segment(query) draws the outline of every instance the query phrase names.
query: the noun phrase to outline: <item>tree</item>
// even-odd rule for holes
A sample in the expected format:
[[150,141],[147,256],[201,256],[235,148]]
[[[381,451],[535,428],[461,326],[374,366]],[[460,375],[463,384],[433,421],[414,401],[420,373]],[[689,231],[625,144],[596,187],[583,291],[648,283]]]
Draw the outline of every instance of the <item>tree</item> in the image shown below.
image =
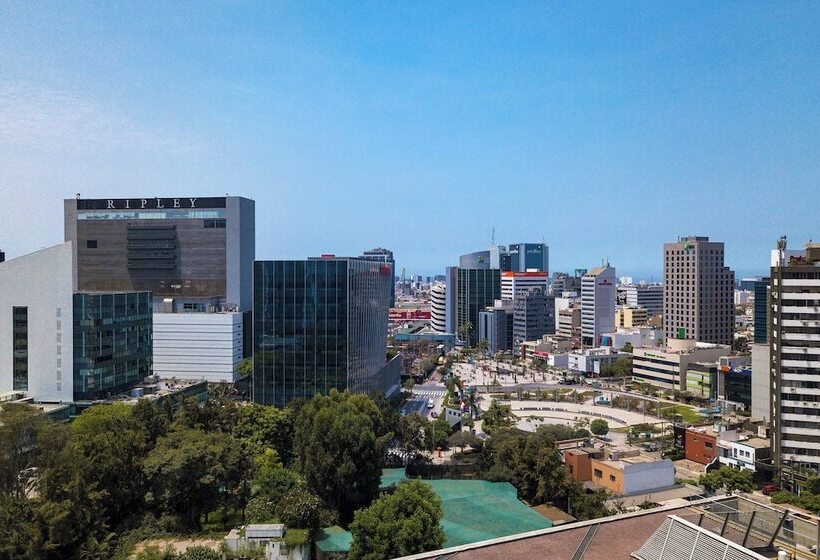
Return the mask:
[[502,405],[496,400],[492,400],[488,409],[482,416],[483,421],[482,426],[483,431],[490,434],[495,430],[512,427],[515,423],[515,418],[511,411],[510,405]]
[[621,351],[628,353],[632,353],[634,349],[632,343],[627,341]]
[[444,533],[439,524],[443,514],[440,498],[435,494],[429,485],[419,481],[401,481],[393,493],[384,494],[369,507],[357,512],[354,520],[350,527],[352,538],[351,548],[348,556],[350,560],[384,560],[438,549],[443,546],[445,539]]
[[37,465],[37,458],[40,451],[38,444],[41,438],[50,426],[49,421],[35,408],[28,405],[16,403],[7,403],[0,406],[0,496],[5,494],[21,498],[25,497],[30,477],[24,472]]
[[277,507],[277,512],[279,520],[289,528],[296,528],[307,529],[311,534],[315,534],[320,527],[320,512],[321,504],[319,499],[314,495],[305,489],[296,487],[292,489],[282,498]]
[[451,447],[459,447],[462,453],[465,447],[476,447],[481,443],[480,439],[470,432],[466,431],[457,431],[451,435],[448,442]]
[[278,456],[284,464],[289,465],[293,455],[292,443],[295,419],[294,411],[290,408],[281,409],[271,406],[263,406],[255,403],[238,407],[235,426],[231,429],[234,436],[238,438],[248,453],[254,456],[262,455],[268,448],[275,450]]
[[156,446],[145,459],[144,470],[152,489],[152,500],[160,512],[180,515],[196,528],[200,527],[200,517],[218,505],[225,507],[230,504],[238,505],[245,497],[244,483],[250,471],[250,461],[235,438],[229,434],[215,432],[207,433],[198,429],[176,429],[159,439]]
[[433,432],[433,444],[436,449],[446,449],[448,446],[449,438],[451,433],[451,429],[444,415],[440,415],[432,424]]
[[354,511],[368,504],[377,496],[387,442],[392,438],[392,434],[384,434],[383,418],[379,410],[368,396],[332,390],[328,396],[316,395],[299,411],[296,423],[294,442],[297,468],[305,478],[308,488],[339,513],[342,523],[348,523],[352,520]]
[[248,377],[253,374],[254,366],[253,361],[247,358],[242,360],[236,365],[235,372],[239,378],[244,378]]
[[158,438],[166,434],[171,420],[165,411],[155,401],[145,398],[141,398],[132,408],[132,413],[135,419],[145,432],[146,436],[146,440],[149,445],[153,446]]
[[304,484],[304,480],[296,471],[284,467],[279,459],[278,455],[273,449],[268,449],[255,460],[256,473],[251,485],[251,493],[255,496],[261,496],[273,503],[277,503],[292,489]]
[[420,452],[425,451],[432,451],[434,448],[434,428],[426,418],[417,413],[415,413],[401,417],[399,421],[399,437],[401,445],[409,456],[414,457]]
[[471,321],[467,321],[458,326],[458,330],[459,338],[468,346],[472,345],[472,333],[474,329],[473,325]]
[[11,560],[25,560],[42,557],[43,551],[44,537],[31,505],[26,498],[0,495],[0,558]]
[[590,426],[590,431],[595,435],[601,436],[605,436],[609,431],[609,426],[607,422],[603,419],[598,418],[591,421]]
[[705,489],[710,492],[715,492],[722,488],[728,493],[739,492],[752,492],[755,488],[752,477],[752,472],[744,469],[740,470],[725,466],[700,476],[699,483]]

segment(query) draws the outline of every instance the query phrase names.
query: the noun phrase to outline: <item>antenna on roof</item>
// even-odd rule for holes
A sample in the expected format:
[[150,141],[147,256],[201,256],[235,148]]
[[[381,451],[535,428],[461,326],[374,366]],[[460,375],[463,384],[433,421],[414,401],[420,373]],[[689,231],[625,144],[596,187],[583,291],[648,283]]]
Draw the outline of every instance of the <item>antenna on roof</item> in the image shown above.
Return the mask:
[[495,242],[495,227],[492,227],[491,242],[494,246]]

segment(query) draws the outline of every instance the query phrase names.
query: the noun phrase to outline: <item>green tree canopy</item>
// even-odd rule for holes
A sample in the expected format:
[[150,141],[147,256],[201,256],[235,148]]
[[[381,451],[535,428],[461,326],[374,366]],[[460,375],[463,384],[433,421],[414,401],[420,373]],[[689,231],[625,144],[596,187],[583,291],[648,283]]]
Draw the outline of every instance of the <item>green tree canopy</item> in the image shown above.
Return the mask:
[[510,405],[503,405],[494,399],[490,404],[489,409],[482,415],[482,430],[490,435],[494,430],[512,427],[515,423],[515,418],[511,411]]
[[590,425],[590,429],[593,435],[604,436],[609,432],[609,426],[605,419],[598,418],[591,421]]
[[439,524],[443,514],[441,501],[429,485],[419,481],[401,481],[393,493],[385,493],[368,508],[356,512],[355,519],[350,527],[353,538],[349,554],[349,560],[382,560],[424,552],[441,548],[445,540],[445,535]]
[[755,487],[752,477],[752,472],[748,470],[740,470],[725,466],[702,475],[699,480],[699,484],[704,487],[707,491],[714,492],[720,489],[724,489],[727,493],[738,492],[752,492]]
[[328,396],[317,395],[300,409],[296,422],[294,445],[297,469],[304,475],[309,489],[340,514],[341,523],[350,523],[354,511],[370,503],[377,496],[387,441],[392,438],[392,434],[377,435],[384,432],[383,419],[378,407],[367,396],[332,390]]
[[21,498],[25,496],[29,478],[24,471],[38,465],[39,443],[41,438],[49,427],[50,422],[35,408],[24,404],[12,403],[6,403],[0,406],[0,495],[9,495]]

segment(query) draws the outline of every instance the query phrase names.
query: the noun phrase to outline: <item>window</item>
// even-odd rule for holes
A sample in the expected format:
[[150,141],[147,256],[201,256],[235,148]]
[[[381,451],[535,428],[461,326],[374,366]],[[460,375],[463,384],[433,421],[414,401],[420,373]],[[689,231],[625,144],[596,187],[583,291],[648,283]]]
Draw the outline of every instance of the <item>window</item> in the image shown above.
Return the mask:
[[13,369],[13,390],[18,391],[28,391],[28,307],[13,307],[12,312],[12,339],[13,361],[12,365]]
[[87,240],[86,245],[87,249],[95,249],[99,246],[97,240]]
[[226,228],[226,220],[223,218],[218,218],[214,219],[205,219],[203,224],[204,228],[209,229],[215,228],[222,229]]
[[616,480],[616,479],[615,475],[609,475],[609,479],[611,482],[615,482]]
[[704,445],[705,448],[708,449],[713,449],[713,444],[710,442],[705,442]]
[[603,474],[601,470],[597,469],[594,469],[594,476],[597,478],[602,478]]

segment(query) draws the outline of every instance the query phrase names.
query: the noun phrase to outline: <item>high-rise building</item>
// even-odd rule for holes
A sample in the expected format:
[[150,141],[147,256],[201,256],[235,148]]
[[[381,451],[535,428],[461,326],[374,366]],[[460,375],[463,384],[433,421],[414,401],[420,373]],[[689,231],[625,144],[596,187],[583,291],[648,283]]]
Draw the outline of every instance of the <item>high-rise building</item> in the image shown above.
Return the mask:
[[600,336],[605,333],[615,332],[616,291],[616,283],[615,268],[608,265],[591,269],[582,277],[581,296],[581,328],[582,344],[586,347],[594,347],[600,345]]
[[392,265],[356,258],[338,258],[333,256],[302,261],[257,261],[254,266],[254,366],[252,392],[254,402],[282,406],[296,398],[310,398],[315,394],[327,394],[332,388],[366,394],[378,390],[389,395],[400,388],[400,371],[386,362],[388,307],[392,277]]
[[4,262],[5,260],[5,253],[2,251],[0,251],[0,263]]
[[[358,258],[391,264],[392,276],[389,307],[395,307],[396,303],[395,292],[395,273],[396,275],[394,255],[392,251],[378,247],[365,252]],[[428,283],[430,281],[428,277]]]
[[772,256],[769,327],[770,337],[769,347],[772,414],[773,455],[783,481],[789,486],[793,486],[795,478],[799,478],[807,472],[820,473],[820,415],[818,405],[818,372],[820,368],[820,243],[808,243],[804,252],[786,251],[786,240],[782,238]]
[[431,289],[431,327],[436,331],[442,333],[446,333],[447,304],[446,291],[446,285],[442,284],[436,284]]
[[768,343],[768,297],[770,280],[769,276],[764,278],[756,279],[752,284],[754,296],[753,314],[754,328],[754,343],[759,344],[764,344]]
[[536,271],[543,272],[548,275],[549,271],[549,247],[544,243],[517,243],[509,245],[508,250],[510,266],[509,270],[517,272]]
[[[538,340],[546,334],[555,332],[554,317],[554,300],[548,297],[542,288],[533,288],[517,296],[514,301],[513,335],[512,348],[514,354],[519,356],[521,344],[526,341]],[[552,325],[548,325],[548,310],[551,311]]]
[[514,312],[512,300],[497,300],[494,305],[479,312],[478,335],[480,341],[487,340],[487,353],[492,354],[511,350],[512,346]]
[[556,316],[557,324],[557,334],[562,337],[580,343],[581,319],[581,308],[580,304],[570,304],[569,307],[559,309]]
[[581,276],[574,276],[561,272],[555,272],[553,275],[550,290],[552,294],[557,297],[561,297],[564,292],[573,292],[580,293],[581,287]]
[[[66,240],[73,242],[77,271],[78,289],[82,291],[151,291],[154,299],[154,370],[157,375],[185,378],[206,378],[213,381],[233,381],[235,368],[241,358],[251,356],[253,265],[255,255],[255,202],[240,196],[209,197],[102,199],[68,199],[64,201]],[[235,352],[235,331],[233,324],[241,323],[240,353]],[[197,318],[179,319],[168,314],[199,313]],[[213,363],[224,364],[214,369]],[[226,318],[231,313],[241,315]],[[210,348],[209,352],[197,351]]]
[[734,323],[734,272],[724,265],[724,244],[720,242],[710,242],[708,237],[680,237],[678,242],[664,244],[664,307],[663,314],[664,334],[667,339],[687,339],[710,343],[731,345],[733,341]]
[[478,339],[478,316],[479,312],[489,306],[493,305],[494,301],[500,299],[501,291],[501,278],[499,270],[487,268],[459,268],[457,270],[456,293],[456,326],[455,335],[467,346],[475,346]]
[[530,271],[526,272],[501,271],[501,299],[513,300],[533,289],[540,289],[544,294],[548,293],[548,288],[549,276],[547,272]]
[[640,307],[645,308],[649,316],[661,315],[663,312],[663,299],[664,289],[662,284],[632,284],[622,287],[626,297],[625,304],[631,307]]
[[487,251],[478,251],[460,256],[459,261],[459,268],[466,269],[489,269],[494,268],[491,264],[491,253],[488,249]]
[[37,402],[66,403],[104,398],[126,390],[151,374],[152,354],[152,309],[150,292],[106,292],[102,293],[78,291],[76,287],[76,265],[71,243],[65,243],[1,263],[0,266],[0,393],[18,393]]

